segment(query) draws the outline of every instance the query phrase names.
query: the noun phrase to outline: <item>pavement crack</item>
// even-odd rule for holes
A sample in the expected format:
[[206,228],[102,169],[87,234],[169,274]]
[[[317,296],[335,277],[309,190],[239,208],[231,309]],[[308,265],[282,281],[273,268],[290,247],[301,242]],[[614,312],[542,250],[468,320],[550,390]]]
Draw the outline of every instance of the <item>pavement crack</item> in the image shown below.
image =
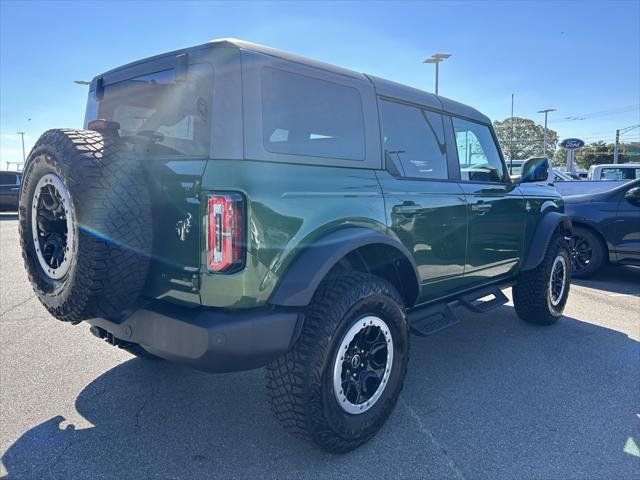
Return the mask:
[[445,459],[447,464],[458,480],[466,480],[466,478],[452,460],[445,449],[426,426],[422,421],[420,417],[414,409],[406,402],[402,396],[400,396],[400,401],[409,413],[416,423],[420,431],[427,435],[427,436],[434,447],[441,452]]
[[31,300],[36,297],[35,293],[31,295],[31,296],[6,310],[1,313],[2,316],[6,315],[6,314],[11,312],[19,307],[23,305]]

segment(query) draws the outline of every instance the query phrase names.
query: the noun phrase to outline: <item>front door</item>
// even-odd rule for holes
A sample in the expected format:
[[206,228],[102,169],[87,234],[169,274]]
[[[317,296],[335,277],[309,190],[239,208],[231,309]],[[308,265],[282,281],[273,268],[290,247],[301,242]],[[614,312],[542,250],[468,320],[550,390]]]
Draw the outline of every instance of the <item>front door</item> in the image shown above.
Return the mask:
[[390,230],[410,251],[418,267],[421,279],[421,293],[417,303],[434,300],[458,289],[463,276],[467,239],[467,212],[464,194],[457,182],[449,181],[449,169],[443,123],[443,117],[440,113],[391,101],[381,100],[380,107],[383,135],[383,145],[387,170],[377,172],[385,200],[387,223]]
[[521,193],[509,179],[496,142],[489,126],[456,117],[451,117],[460,171],[460,185],[464,192],[467,204],[468,219],[467,252],[465,267],[465,278],[470,285],[487,283],[497,277],[516,272],[522,254],[526,217],[526,203]]
[[614,229],[614,247],[616,251],[616,260],[618,261],[638,264],[640,261],[640,201],[625,198],[624,194],[633,188],[640,188],[640,182],[636,181],[630,184],[623,191],[619,202]]

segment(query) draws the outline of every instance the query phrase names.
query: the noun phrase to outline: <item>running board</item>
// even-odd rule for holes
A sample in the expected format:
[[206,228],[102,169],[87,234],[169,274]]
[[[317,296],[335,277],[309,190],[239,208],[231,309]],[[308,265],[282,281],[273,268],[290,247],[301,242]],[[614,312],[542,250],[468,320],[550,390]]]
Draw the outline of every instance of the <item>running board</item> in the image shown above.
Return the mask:
[[[498,285],[473,291],[449,302],[442,302],[426,306],[409,312],[407,316],[411,332],[419,336],[428,336],[454,325],[460,321],[453,309],[457,306],[461,306],[475,313],[485,313],[501,306],[507,303],[508,299]],[[479,300],[483,298],[492,294],[494,298],[484,301]],[[503,285],[500,287],[505,288],[511,285]]]
[[[508,299],[500,289],[496,287],[488,291],[484,291],[479,294],[471,294],[462,296],[458,301],[460,305],[476,313],[484,313],[494,309],[507,303]],[[484,301],[480,301],[480,299],[493,294],[493,299]]]
[[419,336],[428,336],[456,324],[460,321],[453,311],[456,301],[449,303],[442,303],[423,308],[413,311],[408,314],[408,319],[411,332]]

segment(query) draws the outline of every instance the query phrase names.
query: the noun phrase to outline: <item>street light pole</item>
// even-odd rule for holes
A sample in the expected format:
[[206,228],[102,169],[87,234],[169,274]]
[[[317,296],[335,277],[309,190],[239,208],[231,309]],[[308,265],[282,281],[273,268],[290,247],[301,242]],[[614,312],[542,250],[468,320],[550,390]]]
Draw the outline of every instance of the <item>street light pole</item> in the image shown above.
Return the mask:
[[21,135],[22,147],[23,159],[23,163],[26,162],[25,147],[24,142],[24,138],[25,132],[15,132],[20,135]]
[[509,166],[509,171],[510,175],[514,173],[512,172],[513,160],[513,148],[514,126],[513,122],[514,112],[514,95],[512,92],[511,99],[511,105],[510,132],[510,140],[509,155],[510,159]]
[[435,64],[435,94],[438,95],[439,93],[439,63],[452,56],[451,54],[441,53],[436,53],[429,58],[423,61],[423,63],[430,64]]
[[548,112],[552,112],[557,110],[548,108],[537,112],[538,113],[544,113],[544,134],[543,151],[543,155],[546,159],[547,153],[547,122]]

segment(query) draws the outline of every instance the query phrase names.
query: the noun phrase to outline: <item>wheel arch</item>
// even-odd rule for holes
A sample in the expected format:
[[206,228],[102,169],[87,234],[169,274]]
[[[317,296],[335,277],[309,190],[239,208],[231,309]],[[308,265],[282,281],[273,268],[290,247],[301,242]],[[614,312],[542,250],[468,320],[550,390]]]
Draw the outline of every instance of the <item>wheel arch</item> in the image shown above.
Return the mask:
[[544,215],[538,224],[530,243],[528,251],[521,268],[522,272],[534,269],[542,262],[550,240],[556,231],[560,231],[564,235],[569,237],[572,233],[572,223],[569,215],[554,211]]
[[398,241],[382,233],[362,227],[347,227],[323,236],[299,252],[279,282],[269,300],[269,304],[290,307],[302,307],[308,305],[322,280],[331,272],[340,270],[361,271],[377,275],[391,283],[399,292],[407,306],[412,306],[418,297],[420,289],[420,278],[417,267],[409,251]]

